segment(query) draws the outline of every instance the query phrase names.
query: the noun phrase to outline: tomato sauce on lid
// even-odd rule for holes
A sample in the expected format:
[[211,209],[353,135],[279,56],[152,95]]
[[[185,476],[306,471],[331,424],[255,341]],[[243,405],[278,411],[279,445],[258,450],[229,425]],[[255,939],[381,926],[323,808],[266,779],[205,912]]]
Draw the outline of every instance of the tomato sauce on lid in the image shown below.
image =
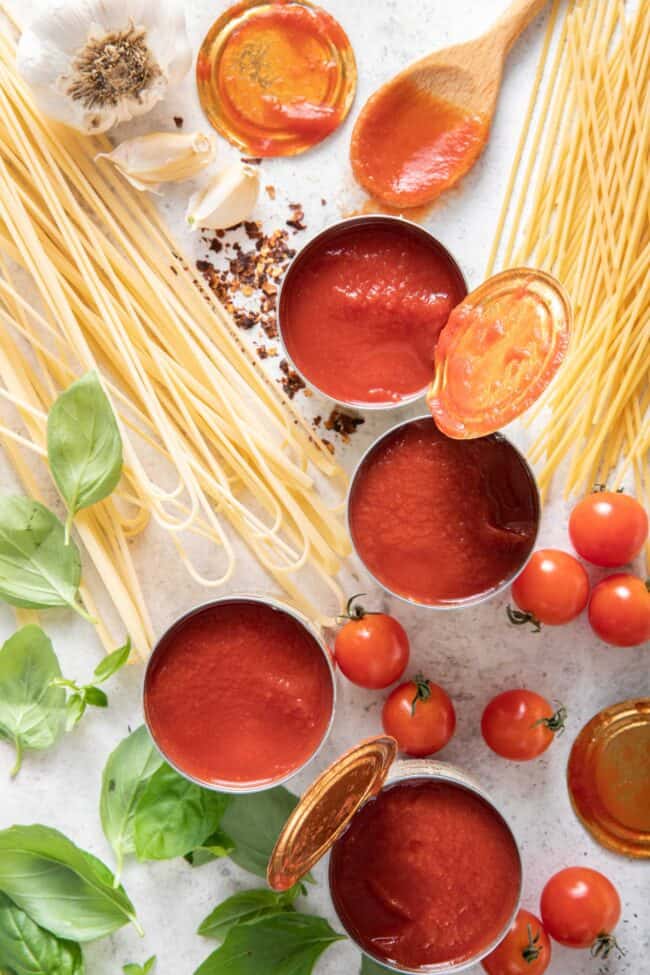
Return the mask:
[[495,809],[484,798],[454,783],[413,778],[385,788],[356,814],[346,832],[333,846],[330,863],[330,885],[337,914],[353,939],[376,959],[414,970],[437,964],[459,964],[483,954],[504,931],[518,904],[521,881],[521,862],[511,830]]
[[439,431],[431,417],[405,423],[379,440],[360,464],[351,487],[348,507],[350,531],[358,555],[377,580],[394,594],[424,605],[453,605],[480,598],[500,588],[518,572],[532,551],[539,522],[539,500],[532,473],[518,451],[498,434],[466,441],[452,440]]
[[329,730],[334,704],[334,680],[323,649],[307,628],[290,613],[260,601],[235,599],[207,605],[182,619],[167,632],[155,650],[145,678],[144,703],[146,719],[153,738],[169,762],[188,777],[211,785],[259,785],[279,781],[301,768],[317,750]]
[[436,341],[454,306],[464,298],[467,289],[459,269],[444,247],[427,233],[402,220],[385,217],[349,220],[323,233],[308,245],[291,266],[282,288],[279,319],[282,338],[290,358],[303,376],[322,392],[340,402],[358,405],[393,405],[421,394],[433,376]]

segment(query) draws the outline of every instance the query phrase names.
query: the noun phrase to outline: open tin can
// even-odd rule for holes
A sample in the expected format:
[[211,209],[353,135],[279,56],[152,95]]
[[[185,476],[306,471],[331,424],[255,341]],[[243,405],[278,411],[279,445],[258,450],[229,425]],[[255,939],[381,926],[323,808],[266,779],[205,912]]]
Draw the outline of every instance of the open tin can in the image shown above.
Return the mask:
[[[443,274],[449,293],[448,306],[431,340],[431,349],[453,306],[467,295],[467,286],[460,267],[446,247],[423,227],[401,217],[377,214],[347,218],[327,227],[308,242],[294,257],[283,279],[278,298],[278,328],[284,354],[306,385],[319,394],[327,397],[344,406],[361,411],[387,411],[411,404],[424,397],[429,381],[426,375],[431,363],[426,362],[425,377],[418,388],[378,400],[342,394],[317,377],[324,363],[333,357],[337,340],[331,335],[325,335],[322,350],[309,361],[292,324],[294,295],[298,289],[309,290],[301,280],[307,271],[314,279],[322,278],[323,266],[313,264],[326,254],[331,255],[348,240],[364,240],[364,235],[385,234],[387,240],[402,238],[405,247],[412,247],[426,269],[428,261],[432,272]],[[391,299],[383,294],[379,303],[379,269],[374,264],[367,267],[370,277],[359,282],[355,299],[361,301],[365,285],[372,288],[372,295],[367,296],[368,306],[355,312],[348,309],[350,330],[363,329],[368,315],[381,304],[389,307]],[[305,334],[318,335],[323,329],[322,313],[316,306],[307,324]],[[357,352],[338,365],[337,377],[348,368],[353,375],[358,369],[360,356]],[[329,307],[340,288],[338,284],[323,303]],[[384,333],[377,341],[377,346],[390,341]],[[413,334],[412,341],[420,356],[419,342]],[[428,298],[443,297],[432,293]]]
[[[207,789],[240,795],[259,792],[281,785],[310,765],[325,743],[332,727],[336,704],[336,676],[330,652],[319,631],[301,614],[289,606],[272,598],[243,594],[222,597],[195,607],[175,621],[159,639],[147,664],[143,685],[143,711],[146,724],[153,741],[165,760],[183,777]],[[195,760],[198,749],[209,758],[212,753],[219,766],[219,749],[227,750],[226,737],[221,731],[224,712],[237,715],[232,730],[235,737],[242,737],[245,723],[240,697],[229,702],[223,698],[223,688],[228,684],[234,697],[239,693],[255,695],[255,672],[242,674],[241,687],[237,686],[235,668],[225,673],[215,666],[220,644],[201,634],[213,632],[218,636],[220,627],[244,625],[239,621],[249,619],[251,627],[278,628],[276,644],[273,648],[273,636],[269,637],[269,664],[278,661],[278,672],[271,673],[265,689],[271,685],[279,695],[286,694],[287,736],[291,733],[290,721],[295,721],[294,741],[300,744],[301,757],[279,774],[258,774],[248,779],[199,773]],[[295,646],[304,650],[311,675],[315,672],[323,687],[322,697],[315,698],[324,711],[314,729],[306,727],[291,696],[292,687],[285,656]],[[183,699],[174,686],[180,671],[189,668],[194,675],[192,694],[186,696],[187,715],[203,708],[204,715],[199,734],[185,727],[176,702]],[[270,719],[272,705],[260,701],[255,739],[259,743],[240,759],[260,764],[264,729]],[[239,628],[238,640],[246,639],[247,632]],[[309,688],[316,682],[310,677]],[[256,667],[264,667],[260,659]]]
[[[509,931],[519,908],[522,883],[522,867],[518,845],[506,821],[486,792],[467,773],[450,765],[427,759],[397,761],[397,744],[391,737],[381,736],[361,743],[328,768],[307,790],[284,827],[269,862],[267,878],[272,889],[288,890],[324,856],[330,854],[329,885],[335,911],[350,937],[367,956],[390,971],[420,975],[449,975],[469,968],[490,953]],[[379,919],[380,910],[367,913],[374,928],[372,939],[362,929],[361,887],[357,887],[357,896],[347,900],[341,894],[339,864],[351,835],[367,830],[366,843],[374,844],[372,818],[382,804],[404,790],[407,801],[412,788],[420,790],[414,801],[422,808],[422,790],[432,789],[431,802],[439,803],[445,790],[473,808],[481,808],[507,848],[509,867],[507,897],[503,898],[489,866],[481,877],[478,863],[473,861],[466,907],[476,906],[476,890],[480,885],[485,901],[500,901],[473,948],[447,958],[439,956],[445,949],[442,939],[436,946],[435,929],[443,940],[446,936],[444,923],[427,929],[426,936],[433,944],[424,948],[437,958],[432,961],[409,966],[398,959],[403,952],[388,931],[394,920]],[[450,877],[432,879],[427,896],[422,896],[413,873],[401,881],[414,884],[405,906],[393,889],[389,889],[379,860],[385,853],[387,844],[409,845],[407,857],[420,853],[419,840],[428,835],[428,854],[435,856],[439,824],[427,832],[411,815],[364,858],[364,885],[392,905],[386,917],[396,910],[398,928],[404,916],[406,929],[419,923],[412,911],[426,912],[447,896],[445,890],[460,872],[459,865],[450,864]],[[474,835],[453,837],[457,848],[474,842]],[[449,919],[452,926],[463,919],[462,905],[456,901],[457,916]],[[452,818],[448,820],[453,830],[463,827]]]
[[347,501],[348,528],[355,552],[375,581],[387,592],[411,604],[436,609],[459,609],[477,604],[508,588],[526,564],[536,543],[542,503],[534,475],[522,454],[498,429],[517,417],[541,395],[559,368],[567,349],[572,315],[569,299],[561,284],[543,272],[520,267],[494,276],[469,295],[453,311],[436,345],[435,377],[426,397],[431,413],[400,423],[379,437],[364,454],[352,478]]

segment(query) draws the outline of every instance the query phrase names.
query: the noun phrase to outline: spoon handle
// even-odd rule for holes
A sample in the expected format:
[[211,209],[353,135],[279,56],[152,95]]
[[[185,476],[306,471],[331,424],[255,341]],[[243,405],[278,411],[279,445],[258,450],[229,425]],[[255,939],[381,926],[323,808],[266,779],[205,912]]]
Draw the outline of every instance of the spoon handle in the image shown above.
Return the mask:
[[494,25],[492,32],[502,49],[505,57],[519,36],[532,21],[544,8],[549,0],[514,0],[509,7]]

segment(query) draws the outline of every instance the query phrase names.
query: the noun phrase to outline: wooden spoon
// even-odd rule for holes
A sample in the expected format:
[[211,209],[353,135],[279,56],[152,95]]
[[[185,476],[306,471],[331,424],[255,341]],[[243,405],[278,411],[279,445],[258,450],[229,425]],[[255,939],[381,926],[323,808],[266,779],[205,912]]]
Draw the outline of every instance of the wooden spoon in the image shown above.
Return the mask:
[[412,207],[431,202],[442,192],[456,183],[474,164],[486,145],[496,105],[506,58],[514,42],[546,4],[548,0],[515,0],[490,30],[478,39],[434,53],[408,67],[379,89],[365,104],[356,122],[351,142],[351,162],[356,179],[373,197],[393,207]]

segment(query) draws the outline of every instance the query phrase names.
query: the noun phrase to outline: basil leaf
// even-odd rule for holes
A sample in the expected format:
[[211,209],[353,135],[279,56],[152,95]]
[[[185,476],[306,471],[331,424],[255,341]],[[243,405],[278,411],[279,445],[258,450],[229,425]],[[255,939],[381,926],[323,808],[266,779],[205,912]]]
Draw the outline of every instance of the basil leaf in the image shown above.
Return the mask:
[[53,477],[67,505],[69,514],[66,524],[66,541],[74,514],[78,511],[104,499],[114,490],[121,476],[123,460],[122,441],[113,410],[96,372],[92,371],[74,383],[57,398],[48,415],[47,428],[47,441],[48,459]]
[[0,955],[3,965],[9,966],[15,975],[83,975],[84,969],[80,946],[74,942],[62,940],[40,927],[4,894],[0,893]]
[[186,854],[202,844],[218,827],[228,801],[226,796],[200,787],[184,778],[165,763],[150,778],[138,803],[135,815],[135,836],[136,854],[140,860],[167,859]]
[[63,525],[54,514],[38,502],[24,496],[0,495],[0,599],[18,607],[40,609],[69,606],[88,620],[88,615],[76,601],[81,574],[81,563],[78,549],[74,543],[65,544]]
[[234,848],[233,844],[229,837],[218,828],[214,833],[209,836],[201,845],[190,852],[184,855],[184,859],[194,867],[202,866],[217,859],[230,856]]
[[125,964],[122,968],[124,975],[149,975],[156,963],[156,956],[154,955],[149,958],[143,965],[131,963]]
[[298,803],[298,798],[282,786],[269,790],[249,795],[232,797],[221,821],[221,827],[233,842],[234,848],[229,857],[243,869],[265,879],[268,862],[279,835],[288,817]]
[[53,746],[63,732],[66,694],[64,689],[50,686],[51,681],[61,676],[61,670],[50,640],[38,626],[28,625],[18,630],[3,646],[0,652],[0,737],[14,743],[16,750],[16,762],[11,776],[17,774],[21,766],[24,749],[43,750]]
[[360,975],[386,975],[390,970],[367,957],[368,956],[363,955],[361,964]]
[[105,692],[100,688],[89,685],[89,686],[84,687],[83,692],[84,702],[88,705],[100,708],[104,708],[108,707],[108,698]]
[[121,647],[105,657],[95,669],[94,674],[95,679],[100,683],[104,682],[112,676],[127,663],[131,653],[132,646],[130,637],[127,637],[126,643]]
[[0,889],[39,925],[59,937],[82,942],[104,937],[131,921],[138,928],[133,906],[122,888],[113,889],[114,878],[108,869],[92,855],[80,849],[59,831],[40,825],[15,826],[0,832]]
[[293,903],[301,888],[297,886],[287,893],[277,893],[269,889],[260,889],[243,891],[232,896],[220,904],[203,920],[197,933],[206,937],[223,940],[231,929],[240,924],[258,920],[260,918],[293,911]]
[[266,975],[310,975],[317,960],[330,945],[345,938],[335,932],[325,919],[297,913],[283,913],[238,926],[231,929],[223,945],[212,954],[196,971],[194,975],[258,975],[262,972]]
[[100,816],[103,830],[117,857],[117,875],[121,874],[124,856],[135,852],[135,840],[134,823],[136,807],[150,778],[164,763],[144,724],[133,732],[119,744],[109,757],[103,772],[100,805]]

